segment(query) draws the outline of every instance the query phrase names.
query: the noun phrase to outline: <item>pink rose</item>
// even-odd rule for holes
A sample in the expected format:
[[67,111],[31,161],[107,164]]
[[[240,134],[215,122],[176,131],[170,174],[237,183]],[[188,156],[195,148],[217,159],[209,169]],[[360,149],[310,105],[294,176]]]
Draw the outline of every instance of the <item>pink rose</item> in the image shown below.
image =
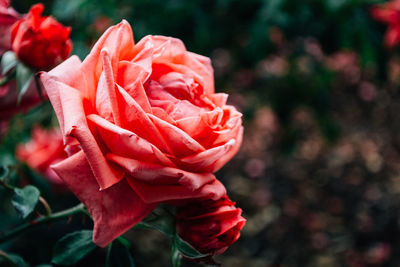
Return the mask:
[[32,137],[30,141],[26,143],[18,145],[16,149],[16,157],[21,161],[26,163],[31,168],[40,173],[52,183],[56,185],[63,185],[63,181],[58,176],[50,167],[50,165],[55,164],[67,158],[67,154],[64,150],[64,146],[61,131],[57,128],[50,130],[46,130],[36,125],[32,132]]
[[82,150],[56,165],[54,169],[88,209],[94,220],[94,242],[103,247],[140,221],[160,202],[181,201],[198,198],[220,199],[225,193],[225,188],[212,173],[218,170],[236,154],[242,141],[243,132],[241,114],[234,107],[226,105],[227,95],[214,92],[213,70],[209,59],[187,51],[183,43],[177,39],[161,36],[147,36],[135,45],[130,25],[125,21],[108,29],[98,41],[83,62],[73,56],[48,73],[41,73],[41,80],[57,115],[67,147],[81,146]]

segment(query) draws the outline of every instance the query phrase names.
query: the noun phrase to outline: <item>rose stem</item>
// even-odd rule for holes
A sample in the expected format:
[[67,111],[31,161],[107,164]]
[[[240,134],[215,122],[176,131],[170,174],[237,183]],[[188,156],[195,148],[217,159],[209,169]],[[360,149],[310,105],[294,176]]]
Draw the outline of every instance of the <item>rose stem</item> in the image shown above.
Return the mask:
[[86,215],[88,214],[88,213],[83,204],[81,203],[69,209],[68,209],[55,213],[41,217],[29,222],[23,224],[17,227],[6,234],[2,235],[0,233],[0,243],[7,241],[20,234],[30,230],[31,229],[36,226],[64,219],[76,214],[82,213]]

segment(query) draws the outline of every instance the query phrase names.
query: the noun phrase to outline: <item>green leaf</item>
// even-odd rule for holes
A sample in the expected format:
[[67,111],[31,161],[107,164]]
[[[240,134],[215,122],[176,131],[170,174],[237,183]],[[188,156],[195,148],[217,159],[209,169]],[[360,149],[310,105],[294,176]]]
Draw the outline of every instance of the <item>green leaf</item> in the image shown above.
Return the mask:
[[180,267],[181,263],[181,259],[182,257],[180,252],[177,247],[175,242],[172,243],[171,252],[171,262],[173,267]]
[[15,208],[20,215],[25,219],[26,217],[32,213],[36,206],[40,195],[40,191],[35,187],[31,185],[28,185],[22,189],[18,188],[14,188],[14,195],[12,199],[12,203]]
[[28,267],[29,265],[23,258],[18,255],[14,254],[9,254],[9,256],[12,260],[16,266],[21,267]]
[[126,246],[121,242],[118,239],[116,240],[110,244],[107,255],[106,260],[106,267],[135,267],[134,262],[129,250],[127,246]]
[[199,252],[194,248],[187,242],[183,240],[177,235],[175,235],[173,242],[173,246],[175,246],[178,251],[184,256],[188,258],[194,259],[207,257],[208,255],[203,254]]
[[0,266],[4,266],[21,267],[27,267],[30,265],[26,263],[23,258],[16,254],[10,253],[5,253],[5,252],[0,250],[0,259],[3,258],[7,261],[6,262],[0,261]]
[[56,264],[65,265],[72,265],[76,263],[96,248],[96,245],[92,241],[92,230],[81,230],[67,235],[60,239],[56,244],[53,253],[52,263]]
[[6,176],[7,178],[10,172],[9,167],[7,166],[0,166],[0,180],[5,180]]
[[22,96],[26,93],[28,89],[30,84],[34,78],[34,72],[29,68],[23,64],[21,63],[20,63],[16,65],[16,75],[17,83],[18,95],[18,99],[17,103],[20,103]]
[[34,266],[36,267],[53,267],[53,265],[49,264],[41,264],[39,265]]
[[126,248],[130,249],[131,245],[129,240],[128,240],[122,236],[121,236],[117,238],[118,241],[123,244]]
[[9,177],[10,173],[10,167],[14,165],[15,163],[11,156],[7,152],[3,151],[0,151],[0,180],[4,181]]
[[161,209],[158,209],[157,212],[153,212],[146,217],[143,221],[136,226],[134,227],[139,228],[155,229],[167,235],[172,237],[175,233],[175,225],[174,218],[170,213],[165,210]]
[[4,76],[7,73],[17,65],[18,61],[15,54],[11,51],[6,51],[1,58],[1,66],[2,72],[0,73]]

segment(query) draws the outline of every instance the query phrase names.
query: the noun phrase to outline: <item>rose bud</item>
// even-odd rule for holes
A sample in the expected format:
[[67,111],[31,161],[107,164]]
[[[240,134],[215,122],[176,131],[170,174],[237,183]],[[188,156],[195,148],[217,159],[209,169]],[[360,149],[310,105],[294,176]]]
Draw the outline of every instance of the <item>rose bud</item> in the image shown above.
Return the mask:
[[8,0],[0,0],[0,55],[9,50],[11,50],[11,29],[13,24],[22,17],[21,15],[17,13],[14,9],[10,7],[10,1]]
[[378,21],[388,24],[388,29],[385,35],[384,40],[385,44],[388,48],[392,48],[400,43],[400,0],[393,0],[383,4],[377,5],[371,8],[370,12],[373,18]]
[[222,198],[216,201],[210,200],[195,201],[187,205],[178,208],[177,215],[177,227],[178,233],[182,239],[186,241],[201,253],[209,255],[217,255],[222,253],[239,238],[241,230],[245,224],[246,220],[241,215],[242,209],[234,207],[235,203],[230,200],[227,196],[223,196]]
[[41,15],[44,9],[43,4],[37,4],[32,6],[26,17],[16,22],[13,26],[11,34],[12,48],[21,62],[34,69],[41,70],[48,70],[62,62],[69,56],[72,49],[72,43],[69,37],[72,28],[63,26],[52,17],[42,17]]
[[135,45],[131,26],[125,21],[107,30],[94,46],[91,52],[82,63],[78,57],[73,56],[48,73],[41,73],[41,81],[55,110],[67,146],[80,146],[83,150],[56,165],[54,169],[88,209],[94,220],[94,242],[103,247],[140,221],[160,202],[177,201],[206,197],[216,200],[225,195],[225,188],[212,173],[218,170],[236,154],[242,141],[243,130],[241,115],[233,106],[226,105],[227,94],[215,93],[212,66],[208,58],[189,52],[180,40],[162,36],[147,36]]
[[41,174],[51,182],[56,185],[63,185],[63,181],[58,176],[50,167],[50,165],[55,164],[67,158],[67,154],[64,150],[64,146],[61,132],[58,127],[51,130],[46,130],[36,125],[32,132],[32,138],[27,143],[18,145],[16,149],[16,157],[21,161],[26,163],[31,168]]

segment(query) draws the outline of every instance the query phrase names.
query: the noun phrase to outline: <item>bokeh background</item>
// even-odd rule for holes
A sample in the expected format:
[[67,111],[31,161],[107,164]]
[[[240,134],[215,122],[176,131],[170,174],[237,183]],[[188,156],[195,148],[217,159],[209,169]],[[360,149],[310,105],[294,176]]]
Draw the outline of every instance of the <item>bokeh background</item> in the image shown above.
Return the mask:
[[[191,0],[47,0],[45,14],[51,14],[64,24],[72,27],[73,52],[83,58],[106,28],[124,19],[130,21],[137,41],[147,34],[158,34],[181,38],[188,50],[210,57],[214,66],[217,91],[230,93],[229,102],[234,105],[244,114],[245,136],[240,153],[216,175],[227,187],[230,197],[243,209],[247,222],[240,239],[225,253],[217,259],[225,266],[279,267],[312,266],[334,267],[339,266],[400,266],[400,64],[399,49],[386,49],[382,39],[387,26],[373,20],[370,14],[371,6],[385,1],[363,0]],[[51,259],[51,245],[67,231],[82,227],[82,222],[90,229],[90,222],[75,218],[66,229],[64,223],[27,234],[8,246],[34,265]],[[169,266],[169,240],[154,230],[131,230],[127,235],[133,242],[131,251],[137,266]],[[2,151],[13,151],[15,144],[28,137],[33,124],[51,125],[54,121],[49,104],[44,104],[25,115],[20,115],[13,119],[10,128],[12,134],[4,136]],[[103,266],[106,251],[99,248],[77,266]],[[58,197],[52,195],[37,175],[26,169],[19,172],[41,187],[51,200]],[[37,1],[14,0],[12,4],[20,13],[24,13]],[[56,202],[55,209],[69,206],[77,201],[74,197],[63,196],[63,201]],[[182,266],[195,266],[192,262],[185,260]]]

